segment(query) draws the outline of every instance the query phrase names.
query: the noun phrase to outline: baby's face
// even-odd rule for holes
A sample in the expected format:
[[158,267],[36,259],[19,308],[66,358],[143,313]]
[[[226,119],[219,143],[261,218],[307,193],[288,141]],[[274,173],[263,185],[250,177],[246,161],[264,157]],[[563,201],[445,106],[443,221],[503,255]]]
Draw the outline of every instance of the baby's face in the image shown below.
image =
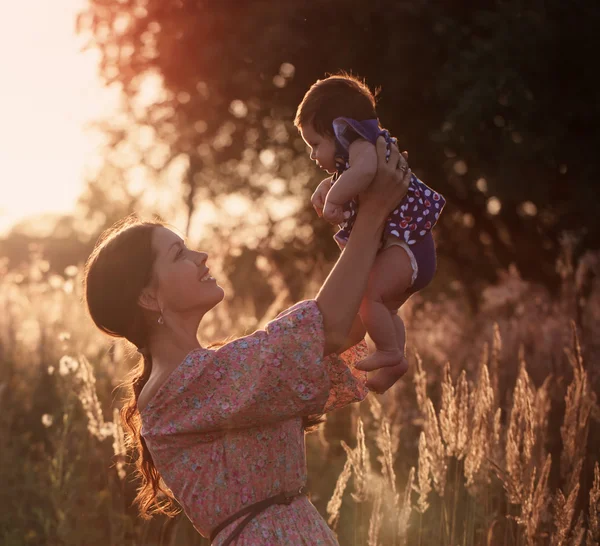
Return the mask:
[[306,124],[301,129],[301,134],[303,139],[311,150],[310,158],[317,163],[319,167],[325,170],[330,174],[336,173],[335,160],[335,141],[333,136],[330,137],[317,133],[311,124]]

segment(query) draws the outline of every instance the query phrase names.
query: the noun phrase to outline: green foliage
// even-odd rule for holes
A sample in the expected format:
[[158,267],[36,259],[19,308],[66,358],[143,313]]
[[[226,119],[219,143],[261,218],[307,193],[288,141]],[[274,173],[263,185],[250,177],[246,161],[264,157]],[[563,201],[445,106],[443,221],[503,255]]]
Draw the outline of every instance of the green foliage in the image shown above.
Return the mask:
[[[519,1],[472,3],[325,0],[307,3],[267,1],[206,3],[193,0],[150,0],[144,3],[92,1],[80,18],[79,29],[102,54],[102,77],[123,89],[127,116],[125,123],[113,128],[112,155],[125,140],[136,147],[138,129],[150,130],[156,142],[134,161],[150,167],[148,177],[164,189],[166,183],[175,202],[188,212],[188,232],[202,202],[211,201],[219,207],[222,196],[241,192],[263,212],[266,195],[277,200],[289,195],[302,204],[289,214],[291,223],[309,230],[296,240],[307,257],[334,249],[327,232],[306,204],[317,177],[305,161],[289,168],[304,148],[291,124],[295,108],[310,83],[327,73],[346,68],[366,78],[373,87],[381,86],[379,117],[409,151],[414,170],[448,197],[449,205],[438,230],[441,257],[449,268],[457,267],[470,286],[495,279],[496,267],[515,263],[526,277],[557,287],[554,267],[560,234],[567,229],[585,237],[581,249],[599,245],[598,203],[592,196],[598,173],[599,122],[593,70],[588,67],[588,54],[598,49],[599,8],[593,3],[581,1],[569,5],[555,1],[525,5]],[[162,84],[162,92],[150,99],[146,93],[149,74]],[[286,180],[285,191],[274,196],[264,177]],[[272,219],[262,218],[259,239],[269,246]],[[487,200],[496,196],[502,205],[497,214],[488,212]],[[259,151],[271,150],[276,158],[266,169]],[[257,229],[244,217],[236,219],[240,229]],[[112,176],[104,184],[120,180]]]

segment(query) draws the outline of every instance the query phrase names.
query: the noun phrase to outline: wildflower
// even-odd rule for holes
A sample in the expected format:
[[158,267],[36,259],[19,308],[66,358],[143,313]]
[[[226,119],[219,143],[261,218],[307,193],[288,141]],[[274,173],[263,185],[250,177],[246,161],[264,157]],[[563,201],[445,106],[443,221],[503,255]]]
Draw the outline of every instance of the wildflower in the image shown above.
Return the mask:
[[66,376],[72,372],[76,372],[79,368],[79,364],[77,360],[67,355],[65,355],[60,359],[59,364],[59,372],[61,376]]
[[61,276],[53,274],[48,278],[48,283],[51,288],[55,290],[61,289],[63,285],[64,280]]
[[64,272],[66,276],[71,277],[75,277],[79,271],[77,266],[73,265],[70,265],[65,268]]
[[44,427],[49,428],[53,423],[53,416],[49,414],[43,414],[41,418],[41,421]]

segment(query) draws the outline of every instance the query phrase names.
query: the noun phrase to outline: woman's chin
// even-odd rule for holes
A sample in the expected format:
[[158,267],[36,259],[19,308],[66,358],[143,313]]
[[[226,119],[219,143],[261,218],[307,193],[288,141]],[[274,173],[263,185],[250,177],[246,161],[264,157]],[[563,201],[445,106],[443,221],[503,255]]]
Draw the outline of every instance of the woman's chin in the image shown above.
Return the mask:
[[216,284],[215,285],[215,295],[214,302],[211,307],[212,308],[214,307],[223,301],[225,294],[225,293],[224,289],[220,286]]

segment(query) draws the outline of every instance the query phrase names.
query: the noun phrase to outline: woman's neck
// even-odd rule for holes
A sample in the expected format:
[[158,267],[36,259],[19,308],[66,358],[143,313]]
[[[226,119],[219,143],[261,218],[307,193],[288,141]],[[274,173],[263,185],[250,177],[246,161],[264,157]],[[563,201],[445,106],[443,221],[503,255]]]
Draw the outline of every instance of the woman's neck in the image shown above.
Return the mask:
[[150,339],[148,348],[152,357],[153,367],[158,373],[167,372],[175,368],[191,351],[201,347],[197,335],[200,319],[196,316],[190,317],[174,316],[170,314],[164,314],[164,323],[155,327]]

